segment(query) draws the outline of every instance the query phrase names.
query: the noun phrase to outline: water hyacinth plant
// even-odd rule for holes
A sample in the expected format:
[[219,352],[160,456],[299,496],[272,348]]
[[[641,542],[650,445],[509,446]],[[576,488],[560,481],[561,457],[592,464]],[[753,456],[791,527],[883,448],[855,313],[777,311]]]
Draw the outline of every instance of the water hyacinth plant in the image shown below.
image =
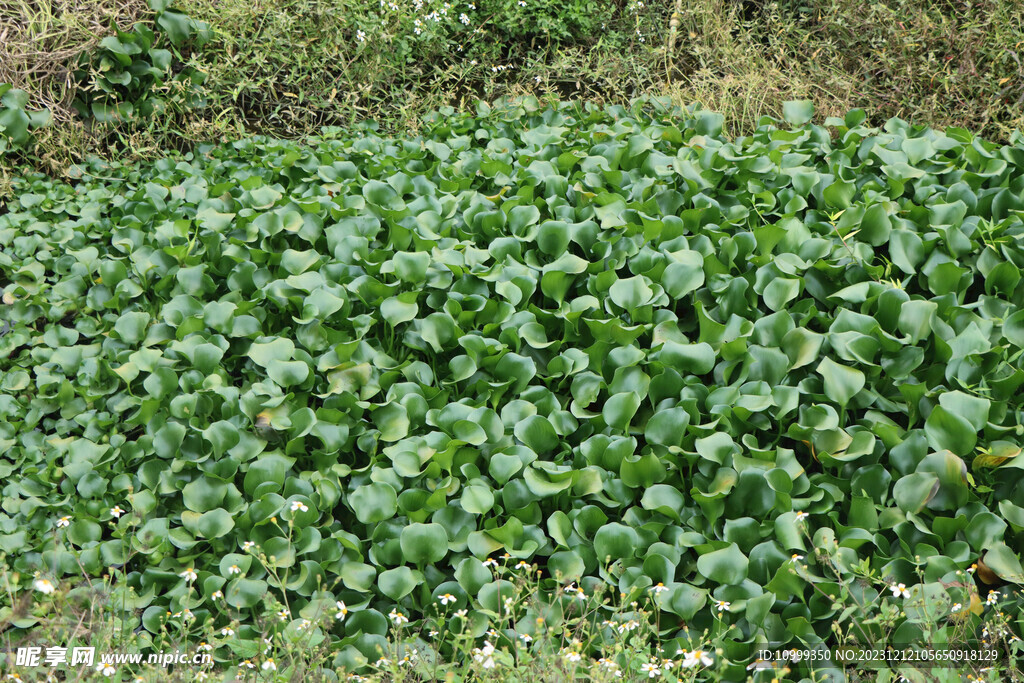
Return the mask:
[[303,144],[256,137],[145,165],[81,164],[74,185],[36,175],[18,178],[0,221],[0,475],[4,479],[0,537],[5,569],[0,618],[21,638],[62,628],[32,601],[66,601],[73,590],[99,585],[128,645],[145,651],[166,642],[206,643],[223,676],[419,676],[527,676],[743,680],[836,673],[820,662],[755,662],[758,649],[858,643],[995,643],[1003,670],[1020,652],[1024,487],[1019,476],[1022,421],[1024,137],[1000,147],[955,128],[942,132],[891,119],[882,130],[865,126],[863,111],[813,124],[807,102],[788,103],[784,122],[765,118],[752,136],[727,139],[719,114],[647,100],[607,109],[527,99],[432,117],[416,139],[329,130]]

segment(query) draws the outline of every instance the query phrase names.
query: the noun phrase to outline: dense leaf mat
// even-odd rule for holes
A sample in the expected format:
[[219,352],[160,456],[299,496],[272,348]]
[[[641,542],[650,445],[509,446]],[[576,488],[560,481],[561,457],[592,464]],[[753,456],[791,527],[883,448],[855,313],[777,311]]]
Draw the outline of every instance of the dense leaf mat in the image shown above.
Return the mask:
[[[0,546],[27,583],[36,571],[57,579],[122,565],[145,628],[156,629],[169,612],[243,617],[284,584],[295,620],[318,604],[344,600],[352,612],[333,628],[344,652],[375,658],[393,608],[417,619],[450,592],[481,634],[507,587],[483,561],[538,562],[547,588],[576,579],[587,593],[602,578],[632,597],[661,582],[662,632],[736,624],[727,641],[813,639],[859,616],[821,597],[834,586],[814,571],[813,550],[837,541],[845,572],[863,560],[883,578],[919,588],[915,556],[927,583],[950,582],[979,558],[1005,582],[1020,583],[1024,493],[1020,471],[1024,330],[1024,139],[1000,148],[957,128],[939,132],[892,120],[881,130],[862,127],[863,112],[811,126],[806,106],[787,106],[788,123],[766,120],[750,138],[724,139],[717,114],[638,102],[632,111],[526,103],[433,119],[417,139],[327,134],[302,145],[258,137],[145,166],[85,165],[73,186],[34,176],[19,180],[0,223],[3,298],[0,346],[0,474],[4,478]],[[794,553],[808,555],[809,570],[793,573]],[[257,543],[274,572],[257,561],[246,542]],[[530,633],[537,614],[531,610],[518,626]],[[730,613],[717,614],[714,600],[730,601]]]

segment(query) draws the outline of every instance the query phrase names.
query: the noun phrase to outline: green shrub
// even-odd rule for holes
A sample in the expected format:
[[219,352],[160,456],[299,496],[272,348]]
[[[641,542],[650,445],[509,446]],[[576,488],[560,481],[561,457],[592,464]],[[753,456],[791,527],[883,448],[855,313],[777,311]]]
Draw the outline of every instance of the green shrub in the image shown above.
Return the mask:
[[49,124],[51,118],[49,112],[44,110],[26,110],[28,103],[28,94],[22,90],[13,88],[10,84],[0,84],[0,157],[19,150],[23,151],[28,149],[33,136],[31,131]]
[[83,120],[93,119],[102,124],[131,120],[146,120],[166,108],[168,99],[178,108],[187,109],[201,103],[202,73],[192,68],[174,69],[176,57],[180,68],[181,54],[176,50],[189,44],[200,49],[208,38],[209,27],[168,8],[169,0],[150,0],[150,7],[156,12],[150,24],[139,22],[129,31],[115,30],[114,34],[103,38],[95,49],[81,53],[75,76],[80,84],[72,106]]
[[[1024,199],[1024,136],[998,146],[961,129],[938,131],[894,119],[874,129],[860,110],[813,125],[810,102],[787,102],[784,122],[765,118],[750,137],[725,137],[721,114],[644,102],[606,109],[526,100],[468,115],[446,110],[426,121],[421,137],[328,133],[303,144],[257,137],[145,165],[88,162],[73,187],[39,175],[20,178],[0,224],[0,476],[4,480],[0,543],[9,567],[3,610],[39,582],[115,575],[113,604],[124,608],[126,631],[201,639],[231,623],[256,657],[270,618],[293,643],[344,601],[348,612],[318,628],[338,668],[377,662],[392,627],[436,631],[437,604],[464,612],[477,648],[491,627],[498,651],[543,628],[563,629],[578,604],[602,622],[650,597],[657,609],[644,617],[668,654],[715,643],[714,676],[738,681],[757,646],[847,642],[968,643],[1019,638],[1024,530],[1021,386],[1024,382]],[[539,566],[531,597],[506,615],[518,562]],[[237,662],[238,648],[218,642],[217,657]],[[441,641],[437,657],[459,658],[455,642]],[[605,643],[595,638],[579,648],[597,656]],[[29,629],[46,615],[27,614],[16,625]]]
[[536,38],[546,38],[561,42],[579,40],[591,42],[607,28],[607,24],[617,9],[615,3],[601,2],[594,0],[570,0],[566,3],[555,0],[491,0],[481,2],[479,12],[484,16],[491,16],[490,22],[497,33],[512,41],[529,41]]

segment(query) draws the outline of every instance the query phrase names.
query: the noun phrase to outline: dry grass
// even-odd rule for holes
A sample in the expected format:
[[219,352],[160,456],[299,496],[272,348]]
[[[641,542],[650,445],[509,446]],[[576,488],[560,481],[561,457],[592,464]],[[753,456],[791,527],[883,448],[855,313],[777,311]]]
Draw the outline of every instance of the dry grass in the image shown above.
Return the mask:
[[127,30],[136,22],[142,20],[151,13],[145,0],[0,0],[0,83],[8,83],[29,93],[31,108],[48,108],[57,122],[64,124],[72,122],[74,117],[70,106],[75,95],[76,85],[74,74],[79,55],[87,53],[104,37],[114,33],[114,29]]
[[[49,107],[56,124],[37,135],[34,163],[57,173],[87,151],[107,156],[151,158],[173,150],[187,150],[198,141],[224,141],[256,133],[299,138],[327,126],[350,127],[369,118],[390,132],[414,132],[423,114],[446,105],[470,109],[476,100],[523,95],[622,104],[639,95],[667,95],[677,104],[699,103],[724,114],[731,134],[749,133],[763,115],[780,116],[783,101],[811,98],[819,116],[841,115],[853,108],[864,108],[875,126],[894,116],[939,127],[961,126],[1000,142],[1024,125],[1024,4],[1016,0],[683,0],[650,3],[637,15],[633,1],[616,3],[618,15],[607,31],[570,46],[541,41],[500,43],[495,33],[457,53],[450,45],[411,41],[411,36],[384,31],[368,49],[353,38],[359,25],[369,30],[377,3],[370,0],[179,0],[177,8],[212,27],[213,40],[193,53],[183,50],[184,67],[205,72],[205,106],[193,109],[168,97],[170,111],[132,125],[87,127],[70,106],[80,85],[74,75],[80,56],[89,53],[103,36],[152,15],[144,0],[0,0],[0,80],[30,92],[32,108]],[[492,74],[492,67],[503,63],[513,68]],[[634,32],[634,19],[646,38],[642,43]]]

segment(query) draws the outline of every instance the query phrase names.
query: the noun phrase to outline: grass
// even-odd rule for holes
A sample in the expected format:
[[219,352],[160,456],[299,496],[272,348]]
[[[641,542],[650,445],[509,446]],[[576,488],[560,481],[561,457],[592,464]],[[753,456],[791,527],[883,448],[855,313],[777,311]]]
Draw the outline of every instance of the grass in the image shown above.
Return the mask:
[[[190,614],[167,614],[155,634],[139,628],[143,602],[129,604],[134,595],[116,587],[124,581],[115,567],[99,581],[83,572],[81,579],[28,591],[17,591],[18,579],[6,556],[0,555],[0,587],[13,607],[0,612],[0,670],[16,681],[49,681],[47,668],[18,666],[13,662],[18,647],[95,646],[97,658],[92,668],[62,669],[71,681],[129,680],[139,682],[240,681],[329,683],[344,680],[380,683],[417,683],[421,681],[492,681],[504,683],[564,683],[660,680],[680,682],[724,680],[722,668],[737,657],[735,626],[729,626],[730,603],[718,602],[715,626],[700,633],[689,633],[689,648],[667,652],[658,634],[673,633],[679,625],[661,623],[658,586],[641,596],[618,594],[603,583],[588,583],[586,590],[572,581],[550,595],[543,595],[540,569],[505,556],[494,561],[493,572],[513,586],[502,610],[481,622],[438,601],[433,614],[412,624],[395,610],[374,654],[330,643],[330,629],[355,614],[341,603],[303,609],[301,624],[275,597],[268,597],[258,618],[214,629],[212,614],[204,624],[188,624]],[[828,641],[832,647],[875,647],[875,643],[894,643],[908,613],[924,632],[921,643],[942,650],[947,641],[934,639],[933,628],[946,621],[953,626],[951,642],[966,642],[978,617],[984,624],[985,640],[977,650],[997,652],[994,664],[966,662],[960,667],[847,667],[848,680],[985,681],[1021,680],[1024,645],[1009,626],[1015,617],[995,608],[1002,592],[980,593],[969,574],[948,588],[965,593],[970,600],[949,616],[947,595],[905,594],[866,567],[849,566],[835,540],[816,548],[812,558],[794,555],[790,570],[797,580],[808,580],[821,599],[863,615],[846,633],[837,626]],[[756,659],[747,668],[750,681],[787,680],[834,681],[838,669]],[[99,664],[100,653],[176,653],[211,655],[212,663],[163,666],[155,664],[120,664],[105,672]],[[744,658],[769,645],[752,643]],[[925,562],[917,559],[917,573],[923,583]],[[266,565],[268,559],[257,549],[256,560]],[[526,615],[540,614],[535,623],[526,623]]]
[[962,126],[996,141],[1006,140],[1014,129],[1024,128],[1024,8],[1013,0],[887,0],[865,3],[858,0],[678,0],[674,3],[615,2],[597,30],[583,36],[571,30],[591,9],[579,1],[567,4],[563,39],[555,41],[549,29],[510,34],[517,21],[480,8],[469,27],[456,20],[459,2],[444,20],[420,22],[426,31],[417,36],[414,22],[439,3],[428,2],[421,11],[404,4],[396,10],[364,0],[325,3],[320,0],[181,0],[176,7],[211,26],[214,38],[203,46],[178,51],[182,64],[205,72],[205,107],[172,107],[151,119],[131,124],[84,125],[71,111],[76,61],[110,31],[108,17],[123,29],[152,13],[137,0],[90,0],[71,13],[58,1],[3,0],[0,4],[0,80],[30,91],[34,105],[51,107],[57,124],[38,138],[35,163],[58,174],[85,151],[147,159],[203,141],[235,139],[254,133],[300,138],[326,125],[348,127],[370,119],[387,131],[416,130],[424,114],[444,106],[471,107],[475,101],[523,94],[621,104],[639,95],[668,95],[679,105],[696,101],[725,115],[731,133],[751,132],[762,116],[780,116],[782,101],[810,98],[821,116],[863,107],[876,125],[893,116],[939,127]]

